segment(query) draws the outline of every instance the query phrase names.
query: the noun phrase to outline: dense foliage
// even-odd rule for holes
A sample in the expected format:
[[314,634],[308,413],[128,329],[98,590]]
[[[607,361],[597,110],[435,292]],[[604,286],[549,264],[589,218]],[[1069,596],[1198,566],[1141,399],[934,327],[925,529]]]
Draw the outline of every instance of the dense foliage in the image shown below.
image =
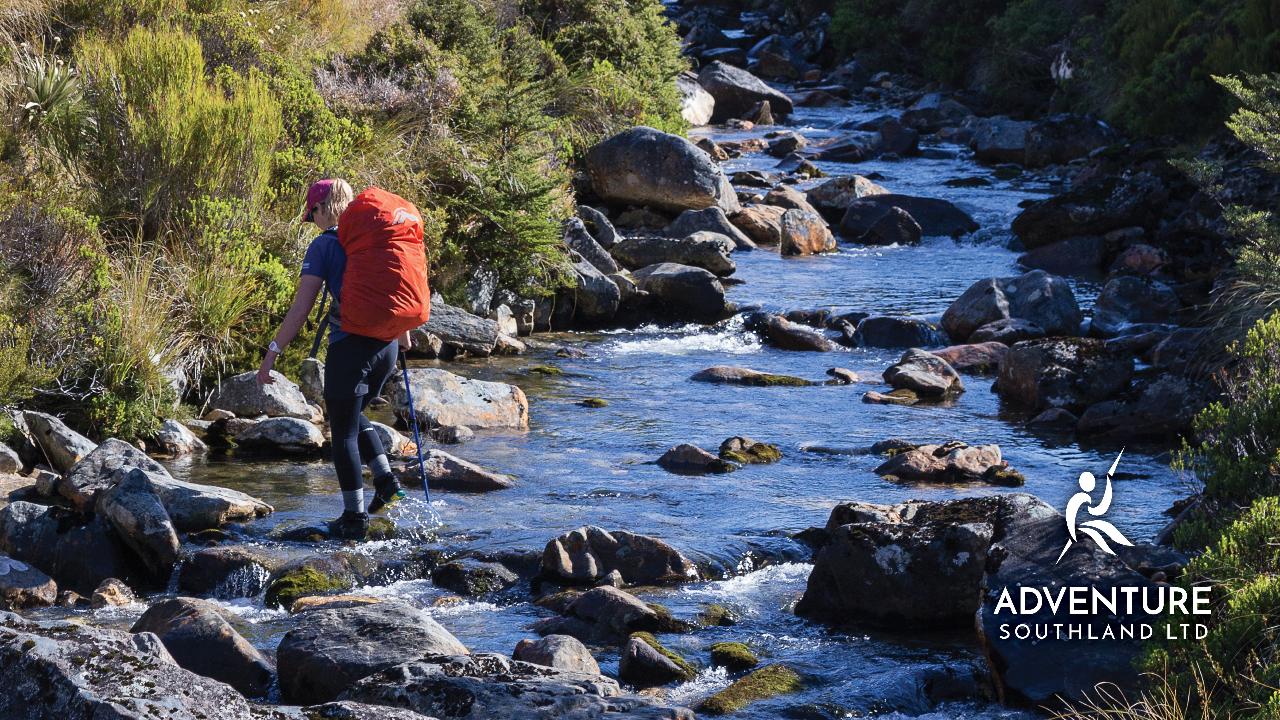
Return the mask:
[[[1268,0],[979,0],[975,2],[856,0],[809,0],[810,11],[825,10],[832,13],[832,38],[842,55],[856,54],[883,68],[905,68],[954,87],[973,87],[986,93],[1001,109],[1029,113],[1068,109],[1097,113],[1133,132],[1187,137],[1216,130],[1230,111],[1230,101],[1213,80],[1214,75],[1263,72],[1280,67],[1280,6]],[[1073,68],[1069,79],[1052,76],[1051,65],[1064,58]]]
[[[307,184],[323,176],[345,176],[356,186],[379,184],[412,200],[423,210],[436,290],[454,296],[477,271],[495,275],[501,287],[526,296],[549,292],[569,279],[559,241],[561,221],[572,212],[571,174],[581,152],[605,133],[639,122],[677,130],[682,127],[673,79],[684,67],[677,36],[663,18],[658,0],[279,0],[268,5],[248,0],[10,0],[0,12],[0,95],[8,121],[0,125],[0,405],[22,404],[55,410],[92,435],[146,436],[176,401],[200,402],[221,375],[248,367],[292,298],[298,257],[313,233],[297,216]],[[301,341],[290,348],[285,367],[307,351]]]

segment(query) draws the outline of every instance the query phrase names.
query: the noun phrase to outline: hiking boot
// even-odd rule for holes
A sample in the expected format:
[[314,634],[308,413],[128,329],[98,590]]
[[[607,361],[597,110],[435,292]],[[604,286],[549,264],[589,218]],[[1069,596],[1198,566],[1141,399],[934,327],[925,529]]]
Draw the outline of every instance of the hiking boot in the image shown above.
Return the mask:
[[369,521],[367,513],[350,511],[344,511],[340,517],[335,520],[329,522],[328,527],[331,535],[339,539],[354,540],[363,540],[367,536]]
[[368,509],[368,514],[377,514],[404,498],[406,494],[397,479],[393,476],[389,475],[374,479],[375,493],[369,504]]

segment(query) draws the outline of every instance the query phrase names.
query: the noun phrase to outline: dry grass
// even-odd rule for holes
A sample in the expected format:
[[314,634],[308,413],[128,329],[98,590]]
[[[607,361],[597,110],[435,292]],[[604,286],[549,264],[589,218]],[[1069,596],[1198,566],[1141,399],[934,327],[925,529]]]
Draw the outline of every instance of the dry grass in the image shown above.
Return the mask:
[[1078,702],[1064,703],[1064,709],[1049,712],[1051,720],[1215,720],[1218,716],[1212,704],[1205,701],[1211,691],[1198,668],[1194,672],[1195,686],[1181,692],[1162,675],[1148,674],[1149,688],[1130,699],[1118,686],[1108,683],[1096,685],[1093,694]]

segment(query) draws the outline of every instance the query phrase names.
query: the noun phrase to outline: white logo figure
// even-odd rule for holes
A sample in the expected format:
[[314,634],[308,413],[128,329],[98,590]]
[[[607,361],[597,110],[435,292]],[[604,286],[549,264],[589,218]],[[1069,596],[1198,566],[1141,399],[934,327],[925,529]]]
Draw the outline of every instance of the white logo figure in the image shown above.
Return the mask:
[[1077,531],[1090,537],[1105,553],[1116,555],[1103,536],[1122,546],[1134,545],[1110,523],[1100,519],[1083,521],[1077,527],[1076,516],[1082,504],[1090,515],[1102,517],[1108,510],[1112,500],[1112,477],[1123,454],[1123,448],[1105,476],[1106,484],[1101,502],[1095,507],[1090,493],[1095,489],[1096,480],[1093,474],[1087,471],[1080,473],[1079,484],[1082,491],[1074,495],[1067,505],[1065,517],[1069,538],[1055,564],[1059,562],[1077,540]]
[[421,222],[419,218],[403,208],[397,208],[393,214],[393,225],[398,225],[410,222],[420,224]]

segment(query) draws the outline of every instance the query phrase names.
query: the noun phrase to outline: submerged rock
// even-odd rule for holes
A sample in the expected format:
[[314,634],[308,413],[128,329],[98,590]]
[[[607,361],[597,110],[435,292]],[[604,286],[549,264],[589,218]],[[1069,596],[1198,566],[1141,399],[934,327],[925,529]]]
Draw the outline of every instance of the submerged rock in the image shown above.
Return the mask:
[[753,322],[755,328],[769,345],[787,350],[830,352],[838,349],[838,345],[819,331],[791,321],[779,315],[768,315]]
[[711,473],[726,473],[736,469],[733,464],[695,445],[685,443],[673,447],[666,451],[656,462],[662,468],[672,473],[697,475]]
[[860,346],[888,348],[917,348],[941,345],[946,342],[945,336],[935,324],[921,319],[905,317],[878,316],[864,318],[858,322],[853,339]]
[[360,679],[426,655],[466,655],[469,651],[451,634],[423,611],[397,603],[383,603],[369,606],[310,611],[299,615],[299,624],[284,636],[276,653],[282,697],[289,702],[307,704],[334,701]]
[[761,372],[746,368],[727,366],[714,366],[693,374],[692,381],[764,387],[771,386],[808,386],[816,384],[811,381],[793,376]]
[[628,584],[666,584],[692,581],[699,577],[695,565],[672,546],[656,538],[624,531],[609,532],[594,526],[584,526],[552,540],[545,547],[542,558],[542,573],[547,577],[570,583],[593,584],[617,569]]
[[[523,391],[516,386],[503,383],[473,380],[437,368],[411,368],[408,372],[418,421],[427,428],[445,425],[459,425],[477,429],[498,428],[524,429],[528,427],[528,401]],[[403,383],[390,384],[387,395],[393,409],[403,419],[407,416],[408,410]]]
[[17,720],[40,720],[44,718],[105,718],[125,720],[242,720],[259,716],[245,699],[230,686],[182,669],[152,633],[133,634],[70,622],[34,623],[9,613],[0,613],[0,684],[6,691],[0,694],[0,716]]
[[706,699],[698,707],[699,712],[714,716],[734,713],[755,702],[798,691],[802,688],[802,681],[797,673],[784,665],[772,664],[756,670]]
[[513,572],[500,563],[487,562],[471,559],[452,560],[436,567],[431,571],[431,581],[436,586],[469,597],[477,597],[502,591],[513,586],[519,582],[519,577]]
[[216,604],[198,599],[180,597],[161,601],[148,609],[130,630],[135,633],[148,632],[156,634],[180,666],[195,673],[227,683],[249,698],[265,696],[271,687],[274,671],[272,663],[238,633],[226,617],[226,611]]

